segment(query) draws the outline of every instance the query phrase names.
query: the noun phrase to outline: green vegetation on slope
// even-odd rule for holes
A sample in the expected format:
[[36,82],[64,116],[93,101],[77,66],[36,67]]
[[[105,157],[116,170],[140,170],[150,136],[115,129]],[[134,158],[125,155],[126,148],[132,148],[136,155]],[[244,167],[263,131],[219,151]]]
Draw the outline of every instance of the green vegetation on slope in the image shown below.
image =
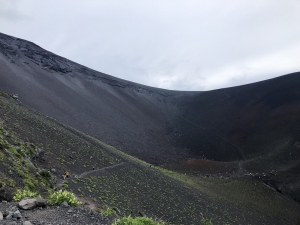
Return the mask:
[[48,201],[50,204],[55,205],[55,204],[59,205],[64,202],[66,202],[70,205],[73,206],[77,206],[81,204],[81,202],[77,200],[74,194],[68,191],[64,190],[59,190],[54,192],[49,196]]
[[37,197],[41,196],[36,192],[33,192],[29,190],[23,189],[25,190],[22,190],[18,189],[15,194],[13,198],[14,200],[19,201],[26,197]]
[[32,157],[35,153],[35,147],[32,143],[20,141],[20,139],[15,136],[15,134],[4,126],[4,121],[2,120],[0,124],[0,166],[1,170],[0,175],[0,180],[1,186],[5,185],[8,186],[14,190],[21,188],[23,188],[27,191],[32,191],[47,192],[51,187],[50,177],[45,177],[41,170],[34,165],[31,160]]
[[145,217],[139,217],[133,218],[129,216],[130,217],[124,217],[115,221],[112,225],[165,225],[165,223],[160,221],[157,222],[149,218]]
[[[236,194],[232,192],[228,193],[223,198],[212,192],[207,191],[209,185],[205,186],[206,180],[197,183],[182,175],[175,175],[170,172],[159,169],[118,151],[112,147],[104,144],[99,141],[73,129],[63,125],[22,106],[5,93],[0,93],[0,117],[8,133],[3,140],[3,145],[7,142],[12,146],[5,146],[8,151],[1,151],[5,157],[10,155],[21,160],[13,150],[14,145],[9,142],[11,136],[16,140],[25,140],[20,142],[23,147],[24,151],[30,152],[30,147],[33,143],[45,151],[44,160],[35,162],[37,166],[47,171],[54,168],[59,178],[65,171],[69,171],[71,176],[64,184],[64,188],[70,190],[78,195],[96,200],[99,204],[118,208],[120,216],[137,216],[141,214],[156,218],[175,224],[197,224],[204,218],[211,219],[214,224],[270,224],[295,223],[298,207],[290,207],[290,203],[286,201],[279,202],[278,210],[284,210],[288,204],[291,211],[286,216],[274,217],[265,213],[262,208],[255,209],[246,207],[249,202],[246,197],[243,207],[227,199]],[[40,188],[48,176],[47,173],[39,171],[39,177],[33,188],[30,184],[31,179],[22,183],[22,179],[13,179],[13,175],[8,171],[2,180],[8,184],[15,182],[15,186],[21,187],[25,186],[29,189]],[[17,170],[18,166],[13,164],[11,173],[23,175]],[[221,184],[227,180],[212,180],[211,186]],[[254,190],[246,190],[245,195],[251,195]],[[28,174],[34,174],[35,170],[31,173],[30,166],[28,166]],[[0,166],[4,165],[5,161],[0,162]],[[234,184],[229,190],[234,190]]]

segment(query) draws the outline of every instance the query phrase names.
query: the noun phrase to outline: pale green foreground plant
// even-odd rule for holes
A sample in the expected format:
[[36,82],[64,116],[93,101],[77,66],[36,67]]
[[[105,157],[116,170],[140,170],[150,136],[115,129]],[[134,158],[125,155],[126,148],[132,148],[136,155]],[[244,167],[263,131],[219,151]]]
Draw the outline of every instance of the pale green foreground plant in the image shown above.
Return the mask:
[[17,190],[13,198],[14,200],[19,201],[26,197],[40,197],[40,196],[37,192],[33,192],[25,189],[26,190]]
[[145,217],[138,217],[134,218],[130,216],[126,217],[124,217],[120,219],[118,219],[111,225],[166,225],[166,223],[161,221],[159,221],[157,222],[149,218]]
[[98,209],[100,210],[98,210],[101,214],[105,216],[109,216],[116,215],[116,210],[115,212],[114,208],[111,208],[109,207],[105,210]]
[[74,194],[70,192],[66,191],[59,190],[50,195],[49,199],[48,197],[48,202],[53,205],[55,205],[55,204],[59,205],[64,202],[66,202],[70,205],[73,206],[77,206],[81,204],[81,202],[77,200]]

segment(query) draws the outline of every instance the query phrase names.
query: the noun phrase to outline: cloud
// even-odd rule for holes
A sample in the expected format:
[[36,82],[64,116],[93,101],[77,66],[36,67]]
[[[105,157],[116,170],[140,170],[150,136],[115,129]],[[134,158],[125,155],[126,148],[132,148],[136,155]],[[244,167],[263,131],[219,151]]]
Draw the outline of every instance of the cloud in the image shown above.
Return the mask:
[[113,0],[109,1],[87,1],[71,0],[57,1],[20,0],[6,1],[0,1],[1,9],[6,19],[1,21],[2,32],[32,41],[46,49],[99,71],[128,80],[148,85],[162,88],[184,90],[207,90],[252,82],[300,70],[299,65],[295,60],[299,58],[300,28],[297,23],[300,19],[299,7],[300,2],[296,1],[285,2],[269,0],[263,0],[255,3],[245,0],[231,0],[227,1],[207,0],[202,1],[192,0],[140,1],[136,0],[126,1]]
[[234,86],[241,85],[246,83],[250,83],[263,80],[297,71],[300,71],[300,66],[298,62],[300,55],[300,43],[297,44],[293,45],[292,44],[289,48],[285,48],[274,53],[273,52],[268,54],[239,61],[234,62],[232,65],[227,65],[218,69],[209,71],[204,71],[204,79],[200,82],[196,82],[195,87],[200,87],[204,90],[209,90],[224,87]]
[[24,14],[21,9],[19,9],[17,0],[8,0],[10,1],[4,0],[0,0],[0,22],[5,22],[3,21],[10,22],[19,22],[23,20],[29,19],[29,17]]

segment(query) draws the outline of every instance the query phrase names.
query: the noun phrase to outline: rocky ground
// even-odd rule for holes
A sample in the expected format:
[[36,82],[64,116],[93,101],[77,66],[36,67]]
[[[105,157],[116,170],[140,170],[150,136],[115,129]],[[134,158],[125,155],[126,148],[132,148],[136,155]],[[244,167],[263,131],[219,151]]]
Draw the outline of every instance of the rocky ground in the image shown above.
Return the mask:
[[35,207],[31,209],[24,209],[24,207],[20,206],[19,202],[10,202],[2,201],[0,204],[0,224],[31,225],[63,225],[70,224],[74,225],[79,224],[109,225],[113,223],[113,218],[106,217],[90,208],[89,205],[84,204],[84,205],[77,207],[72,207],[65,204],[58,206],[52,206],[48,205],[40,206],[35,205]]

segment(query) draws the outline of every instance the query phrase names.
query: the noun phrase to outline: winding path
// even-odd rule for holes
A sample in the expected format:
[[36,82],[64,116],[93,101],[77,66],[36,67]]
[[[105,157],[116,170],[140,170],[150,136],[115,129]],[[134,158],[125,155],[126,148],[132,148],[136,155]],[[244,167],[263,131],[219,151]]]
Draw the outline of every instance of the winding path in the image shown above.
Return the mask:
[[[124,162],[110,166],[98,169],[87,171],[78,175],[75,174],[75,179],[76,177],[78,178],[82,178],[92,173],[96,172],[103,171],[117,167],[126,164],[126,162]],[[62,185],[65,180],[60,178],[58,178],[58,180],[56,184],[56,188],[61,188]],[[68,179],[72,179],[74,178],[73,176],[70,178]]]
[[98,169],[88,171],[83,173],[79,175],[77,175],[79,179],[80,178],[81,178],[92,173],[101,171],[105,171],[105,170],[114,168],[125,164],[127,162],[124,162],[110,166]]

